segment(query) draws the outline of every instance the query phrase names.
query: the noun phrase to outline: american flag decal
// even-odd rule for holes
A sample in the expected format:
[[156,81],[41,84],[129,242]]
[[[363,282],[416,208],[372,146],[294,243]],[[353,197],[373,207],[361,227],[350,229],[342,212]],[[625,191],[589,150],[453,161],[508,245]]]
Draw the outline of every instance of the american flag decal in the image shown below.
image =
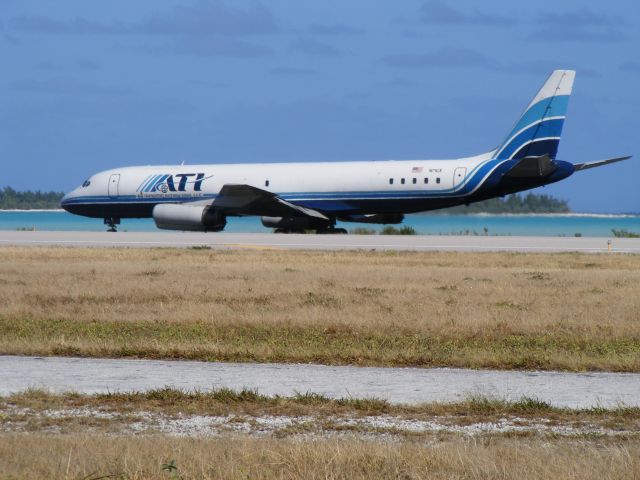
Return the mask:
[[422,173],[423,169],[423,167],[413,167],[412,169],[412,173]]

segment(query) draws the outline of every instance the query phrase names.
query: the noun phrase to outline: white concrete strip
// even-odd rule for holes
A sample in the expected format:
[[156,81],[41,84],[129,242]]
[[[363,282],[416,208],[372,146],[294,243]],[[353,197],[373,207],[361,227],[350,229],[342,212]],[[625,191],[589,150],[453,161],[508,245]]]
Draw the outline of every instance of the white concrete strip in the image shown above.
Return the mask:
[[527,396],[545,401],[554,405],[576,408],[596,406],[611,407],[619,405],[640,406],[640,374],[501,371],[456,369],[382,368],[288,364],[239,364],[210,362],[40,357],[0,356],[0,395],[5,395],[32,387],[48,389],[55,392],[72,391],[87,393],[122,391],[142,391],[169,386],[185,390],[207,390],[224,387],[239,390],[243,388],[254,389],[263,394],[289,396],[299,392],[313,392],[331,397],[376,398],[385,399],[393,403],[450,402],[462,400],[469,395],[478,394],[514,400]]
[[570,437],[589,435],[605,436],[637,435],[638,431],[617,426],[609,428],[590,422],[572,422],[560,424],[545,418],[528,418],[508,416],[492,421],[456,422],[456,417],[433,417],[429,419],[413,419],[390,415],[302,415],[298,416],[280,415],[261,415],[257,416],[237,414],[219,415],[198,415],[186,413],[175,415],[166,415],[160,412],[139,410],[119,412],[87,407],[77,408],[36,410],[8,404],[2,413],[6,418],[0,425],[0,432],[22,432],[31,430],[35,420],[54,427],[45,427],[41,430],[60,432],[60,424],[73,419],[83,421],[85,434],[99,434],[100,428],[92,419],[109,420],[109,434],[121,435],[156,434],[184,437],[219,437],[238,434],[259,437],[267,435],[286,435],[296,431],[303,432],[305,437],[327,438],[347,433],[369,439],[373,436],[381,437],[448,432],[469,436],[503,433],[531,433]]
[[332,250],[364,249],[371,250],[404,250],[423,251],[427,250],[466,251],[563,252],[597,252],[640,253],[640,239],[626,238],[572,237],[434,236],[417,235],[413,236],[359,235],[293,235],[250,233],[148,232],[121,232],[115,233],[99,232],[0,231],[0,245],[119,247],[169,247],[184,248],[202,246],[225,249],[242,248]]

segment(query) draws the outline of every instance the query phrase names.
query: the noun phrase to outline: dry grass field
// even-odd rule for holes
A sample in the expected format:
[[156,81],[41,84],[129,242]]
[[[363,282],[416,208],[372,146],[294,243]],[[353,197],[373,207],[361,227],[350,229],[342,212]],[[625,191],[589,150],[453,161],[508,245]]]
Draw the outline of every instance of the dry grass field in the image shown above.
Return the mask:
[[531,439],[486,438],[476,439],[457,437],[420,442],[393,443],[344,437],[318,440],[294,439],[217,438],[211,439],[156,436],[131,437],[5,434],[0,436],[0,478],[41,479],[47,478],[66,479],[206,479],[366,479],[373,478],[406,479],[448,479],[581,480],[636,479],[640,477],[640,442],[620,443],[613,441],[567,441]]
[[430,253],[408,252],[317,252],[265,250],[36,248],[0,247],[0,354],[68,355],[280,362],[316,362],[334,364],[436,366],[586,370],[640,371],[640,256],[610,254]]

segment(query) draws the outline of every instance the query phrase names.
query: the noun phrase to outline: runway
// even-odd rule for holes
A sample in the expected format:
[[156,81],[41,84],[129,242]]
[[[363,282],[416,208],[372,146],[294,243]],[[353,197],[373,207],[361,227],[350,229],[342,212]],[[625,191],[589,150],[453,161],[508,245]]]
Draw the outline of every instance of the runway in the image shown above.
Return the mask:
[[359,250],[432,251],[466,251],[470,252],[491,251],[534,252],[599,252],[640,253],[640,238],[566,237],[475,236],[397,235],[313,235],[291,234],[167,232],[116,232],[24,231],[0,231],[0,245],[43,246],[116,247],[142,248],[157,247],[187,248],[204,246],[219,249],[287,249],[310,250]]
[[507,371],[456,369],[383,368],[302,364],[272,364],[81,358],[0,356],[0,396],[34,387],[48,389],[55,392],[72,391],[80,393],[92,393],[114,391],[142,391],[170,386],[184,390],[207,390],[224,387],[238,390],[245,388],[254,389],[263,394],[291,396],[296,393],[314,392],[333,398],[380,398],[395,403],[410,404],[459,401],[470,395],[478,394],[519,401],[524,396],[539,399],[560,407],[585,408],[595,406],[614,407],[622,403],[631,406],[640,406],[640,374]]

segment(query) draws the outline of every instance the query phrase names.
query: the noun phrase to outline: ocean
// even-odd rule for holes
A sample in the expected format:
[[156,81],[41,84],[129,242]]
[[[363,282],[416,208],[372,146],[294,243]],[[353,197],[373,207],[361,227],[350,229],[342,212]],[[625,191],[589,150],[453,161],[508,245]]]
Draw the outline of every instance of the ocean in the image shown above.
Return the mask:
[[[413,227],[419,234],[436,235],[488,235],[612,237],[612,229],[617,229],[640,233],[640,215],[557,214],[531,215],[505,215],[483,214],[463,215],[418,214],[407,216],[403,224]],[[73,215],[61,210],[41,211],[0,211],[0,230],[10,230],[31,229],[49,231],[61,230],[66,231],[100,231],[107,230],[100,219],[92,219]],[[225,231],[234,232],[267,232],[272,231],[262,226],[259,217],[235,217],[229,218]],[[157,230],[152,219],[124,219],[119,227],[120,231],[152,231]],[[338,225],[349,230],[359,227],[371,228],[379,231],[383,226],[351,223],[341,223]]]

